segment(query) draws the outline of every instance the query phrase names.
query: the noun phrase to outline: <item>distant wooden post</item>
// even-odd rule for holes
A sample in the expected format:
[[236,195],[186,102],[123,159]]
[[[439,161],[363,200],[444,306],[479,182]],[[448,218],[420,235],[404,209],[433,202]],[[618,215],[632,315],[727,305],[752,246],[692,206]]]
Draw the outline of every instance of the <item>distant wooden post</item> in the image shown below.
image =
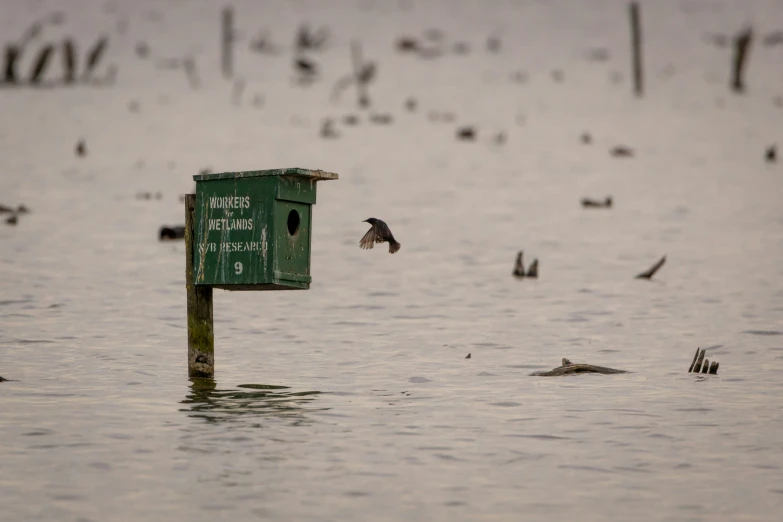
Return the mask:
[[719,364],[716,360],[711,362],[705,358],[706,350],[697,348],[694,358],[688,370],[689,373],[705,373],[717,375]]
[[185,198],[186,221],[185,232],[186,254],[187,323],[188,327],[188,372],[190,377],[214,377],[214,343],[212,286],[195,285],[194,272],[194,230],[196,198],[195,194],[188,194]]
[[235,37],[233,22],[233,8],[230,6],[224,8],[222,12],[222,69],[224,77],[228,79],[233,76],[233,53],[234,35]]
[[745,89],[744,79],[743,78],[745,70],[746,61],[750,48],[752,40],[752,26],[748,28],[736,36],[734,40],[734,49],[732,73],[731,87],[735,93],[743,93]]
[[643,96],[643,81],[642,58],[642,38],[640,16],[640,11],[638,3],[634,1],[629,4],[629,10],[631,30],[632,56],[632,61],[634,85],[634,91],[637,97]]

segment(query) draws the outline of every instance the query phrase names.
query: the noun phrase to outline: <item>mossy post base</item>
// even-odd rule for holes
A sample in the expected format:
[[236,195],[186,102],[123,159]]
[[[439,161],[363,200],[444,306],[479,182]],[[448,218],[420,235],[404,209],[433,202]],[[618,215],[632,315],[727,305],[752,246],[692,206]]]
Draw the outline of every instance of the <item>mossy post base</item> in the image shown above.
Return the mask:
[[185,199],[186,221],[185,231],[186,257],[187,320],[188,330],[188,369],[189,377],[214,377],[214,346],[212,286],[195,286],[194,271],[194,227],[196,198],[195,194],[188,194]]

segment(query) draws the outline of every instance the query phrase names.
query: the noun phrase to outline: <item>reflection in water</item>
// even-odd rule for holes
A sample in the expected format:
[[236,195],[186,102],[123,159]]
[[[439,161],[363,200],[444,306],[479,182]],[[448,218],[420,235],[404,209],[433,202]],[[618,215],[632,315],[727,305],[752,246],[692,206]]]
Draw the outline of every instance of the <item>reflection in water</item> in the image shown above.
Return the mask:
[[239,416],[274,416],[278,418],[290,418],[294,425],[309,422],[304,413],[328,409],[308,407],[321,392],[317,391],[289,392],[290,387],[258,384],[242,384],[237,387],[241,390],[219,390],[213,378],[192,378],[190,392],[181,403],[189,406],[181,411],[189,412],[189,416],[203,419],[211,423],[234,422]]

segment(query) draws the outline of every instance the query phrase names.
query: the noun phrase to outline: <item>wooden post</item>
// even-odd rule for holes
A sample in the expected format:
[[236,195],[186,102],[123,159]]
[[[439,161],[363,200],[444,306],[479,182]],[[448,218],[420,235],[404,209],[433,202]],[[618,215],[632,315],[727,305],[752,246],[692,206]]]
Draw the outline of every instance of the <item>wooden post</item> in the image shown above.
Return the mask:
[[693,372],[694,368],[695,365],[701,351],[701,349],[697,347],[697,349],[692,362],[688,371],[689,373]]
[[222,69],[224,77],[228,79],[233,76],[233,48],[234,38],[233,15],[233,8],[229,6],[224,8],[222,12]]
[[186,260],[187,319],[188,331],[188,372],[190,377],[214,377],[214,342],[212,286],[195,286],[194,273],[194,262],[195,212],[196,198],[195,194],[187,194],[185,198],[186,222],[185,228]]
[[693,373],[700,373],[703,362],[705,356],[706,350],[701,350],[701,351],[695,365],[693,369]]
[[631,28],[632,60],[634,87],[634,91],[637,97],[642,97],[643,92],[642,49],[641,51],[642,40],[640,16],[640,11],[638,3],[634,1],[629,4],[629,11]]
[[737,93],[743,93],[745,89],[743,77],[745,69],[746,61],[749,51],[752,38],[752,26],[745,30],[735,37],[731,87]]

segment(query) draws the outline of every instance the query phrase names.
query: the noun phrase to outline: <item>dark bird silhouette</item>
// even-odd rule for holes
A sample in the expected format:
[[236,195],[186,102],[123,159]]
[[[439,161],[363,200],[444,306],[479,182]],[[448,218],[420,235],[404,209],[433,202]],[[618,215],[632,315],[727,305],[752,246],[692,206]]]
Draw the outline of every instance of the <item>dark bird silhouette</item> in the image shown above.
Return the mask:
[[401,52],[414,52],[418,50],[419,46],[418,42],[414,39],[409,37],[402,37],[397,40],[396,45],[397,49]]
[[656,272],[663,266],[666,260],[665,254],[660,260],[647,270],[637,275],[635,278],[640,279],[647,279],[647,280],[651,279]]
[[405,103],[405,106],[408,111],[411,112],[415,111],[417,107],[417,101],[413,98],[408,98]]
[[464,358],[467,359],[471,359],[471,353],[470,353]]
[[538,261],[536,258],[531,264],[527,272],[526,273],[523,261],[523,251],[519,251],[516,260],[513,272],[512,273],[515,277],[522,278],[526,277],[531,278],[537,278],[538,274]]
[[586,132],[581,135],[581,142],[586,145],[588,145],[592,143],[592,136],[588,133]]
[[5,220],[6,224],[11,225],[16,225],[18,222],[18,214],[14,213]]
[[183,239],[185,236],[185,226],[176,226],[172,227],[162,226],[159,232],[159,241]]
[[359,122],[359,117],[355,115],[351,114],[350,114],[343,117],[343,122],[345,125],[352,126],[357,125]]
[[80,140],[77,144],[75,151],[78,156],[83,158],[86,154],[86,145],[84,140]]
[[314,62],[301,57],[294,60],[294,65],[299,73],[303,75],[310,76],[317,74],[317,64]]
[[363,221],[371,224],[371,228],[367,232],[362,238],[359,243],[362,249],[369,249],[373,248],[375,243],[389,242],[389,253],[392,254],[398,251],[401,247],[400,243],[396,241],[392,233],[386,223],[379,219],[373,218],[369,218]]
[[457,138],[464,141],[470,141],[474,140],[476,136],[476,130],[472,127],[464,127],[457,130]]
[[13,208],[0,204],[0,213],[10,213],[14,212]]
[[613,202],[611,196],[607,196],[604,201],[590,199],[588,198],[583,198],[581,201],[582,206],[586,208],[611,208]]
[[772,163],[776,162],[777,156],[776,145],[771,145],[773,146],[768,147],[766,151],[765,156],[767,162]]
[[615,157],[634,157],[634,152],[631,148],[624,146],[616,146],[610,150],[610,154]]

